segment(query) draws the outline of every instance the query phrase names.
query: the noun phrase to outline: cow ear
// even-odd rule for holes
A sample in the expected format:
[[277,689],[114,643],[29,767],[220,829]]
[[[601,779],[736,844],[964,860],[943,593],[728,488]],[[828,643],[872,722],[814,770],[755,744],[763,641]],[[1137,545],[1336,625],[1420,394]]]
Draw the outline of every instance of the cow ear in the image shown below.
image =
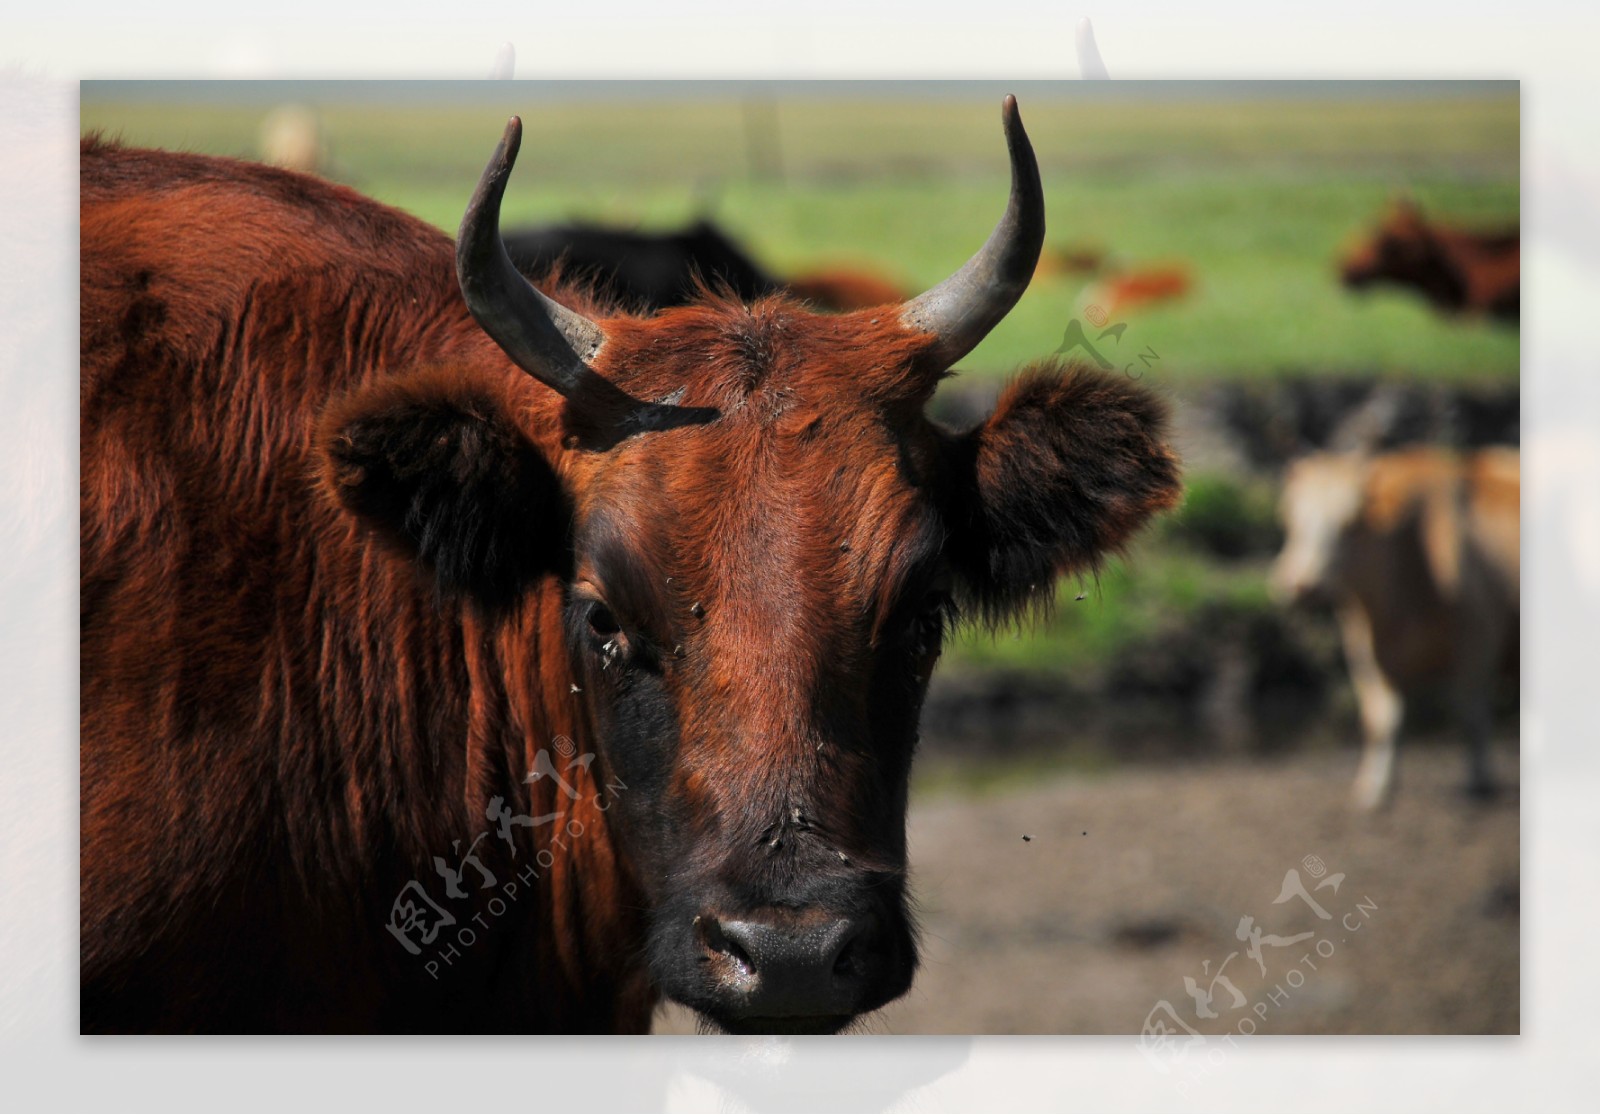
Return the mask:
[[431,574],[445,593],[467,595],[490,609],[508,606],[537,576],[564,566],[570,523],[570,505],[549,462],[514,422],[504,385],[474,381],[462,374],[432,372],[373,384],[330,406],[319,422],[318,441],[325,484],[339,503],[395,548]]
[[1077,365],[1062,372],[1050,367],[1027,370],[1002,396],[991,418],[950,445],[954,497],[948,510],[949,550],[970,602],[991,623],[1052,598],[1056,577],[1070,572],[1095,569],[1104,555],[1119,550],[1154,513],[1175,507],[1181,495],[1177,459],[1165,441],[1166,408],[1162,400],[1123,374],[1102,374]]

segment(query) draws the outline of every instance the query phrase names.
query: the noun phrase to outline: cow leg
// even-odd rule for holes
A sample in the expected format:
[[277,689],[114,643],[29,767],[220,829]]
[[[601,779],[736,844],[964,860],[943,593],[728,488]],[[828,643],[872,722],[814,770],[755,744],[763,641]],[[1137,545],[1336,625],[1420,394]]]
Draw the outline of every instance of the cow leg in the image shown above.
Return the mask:
[[1492,700],[1504,626],[1489,620],[1467,626],[1465,636],[1457,640],[1457,667],[1455,671],[1453,701],[1459,718],[1467,749],[1468,778],[1467,793],[1474,798],[1485,799],[1495,795],[1495,783],[1491,764]]
[[1496,789],[1490,757],[1491,733],[1491,712],[1487,692],[1480,684],[1473,693],[1460,695],[1461,718],[1468,750],[1468,772],[1467,793],[1474,798],[1485,799],[1492,797]]
[[1342,609],[1339,616],[1346,657],[1356,696],[1363,729],[1364,749],[1351,792],[1351,803],[1357,809],[1372,810],[1388,801],[1392,789],[1396,743],[1404,708],[1402,696],[1380,669],[1374,648],[1370,623],[1361,607],[1352,605]]

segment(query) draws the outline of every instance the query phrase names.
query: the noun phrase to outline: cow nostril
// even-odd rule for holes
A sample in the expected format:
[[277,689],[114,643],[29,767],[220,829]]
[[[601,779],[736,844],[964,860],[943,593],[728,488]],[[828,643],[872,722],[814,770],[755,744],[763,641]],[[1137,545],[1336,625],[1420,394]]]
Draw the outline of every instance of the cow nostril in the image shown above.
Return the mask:
[[693,924],[698,941],[708,952],[724,954],[749,973],[754,971],[755,965],[748,953],[735,942],[729,939],[718,920],[708,914],[695,917]]
[[841,947],[833,965],[833,973],[838,976],[849,977],[856,975],[859,967],[858,961],[859,943],[862,939],[862,935],[858,934]]
[[856,979],[862,977],[870,966],[875,921],[871,917],[857,920],[852,919],[843,923],[843,931],[838,936],[831,968],[834,975],[847,979]]

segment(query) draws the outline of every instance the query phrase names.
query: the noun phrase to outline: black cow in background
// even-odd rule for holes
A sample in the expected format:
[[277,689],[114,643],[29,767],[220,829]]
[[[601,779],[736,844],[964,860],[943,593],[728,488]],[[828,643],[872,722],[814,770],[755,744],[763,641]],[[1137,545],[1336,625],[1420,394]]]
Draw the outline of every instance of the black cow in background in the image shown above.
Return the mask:
[[833,264],[783,278],[766,273],[742,248],[708,220],[700,219],[680,231],[653,233],[581,223],[528,228],[509,233],[504,237],[512,263],[525,275],[538,281],[559,263],[564,282],[592,285],[596,295],[639,313],[696,303],[701,282],[716,290],[724,286],[745,303],[784,290],[821,311],[844,312],[901,302],[910,295],[871,266]]
[[719,229],[702,218],[679,232],[651,233],[578,223],[508,231],[504,239],[509,256],[518,269],[532,278],[543,275],[559,262],[565,279],[596,283],[598,294],[611,297],[634,309],[653,310],[696,302],[696,283],[702,279],[714,286],[724,282],[741,300],[749,301],[782,288],[780,281],[767,274]]

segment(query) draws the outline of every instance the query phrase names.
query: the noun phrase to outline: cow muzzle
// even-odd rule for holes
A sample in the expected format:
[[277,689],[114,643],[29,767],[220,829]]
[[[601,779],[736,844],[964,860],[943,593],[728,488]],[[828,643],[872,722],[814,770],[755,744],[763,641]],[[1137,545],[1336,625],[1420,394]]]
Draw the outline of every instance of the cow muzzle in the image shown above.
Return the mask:
[[799,911],[768,907],[730,917],[706,912],[693,919],[691,936],[700,993],[692,1005],[721,1029],[735,1033],[832,1033],[844,1028],[859,1014],[879,1006],[902,993],[909,986],[912,962],[909,940],[901,944],[876,913],[844,916],[813,908]]
[[1324,580],[1298,575],[1293,570],[1274,569],[1268,579],[1269,594],[1275,603],[1281,607],[1303,609],[1315,609],[1330,606],[1334,601],[1333,592]]

